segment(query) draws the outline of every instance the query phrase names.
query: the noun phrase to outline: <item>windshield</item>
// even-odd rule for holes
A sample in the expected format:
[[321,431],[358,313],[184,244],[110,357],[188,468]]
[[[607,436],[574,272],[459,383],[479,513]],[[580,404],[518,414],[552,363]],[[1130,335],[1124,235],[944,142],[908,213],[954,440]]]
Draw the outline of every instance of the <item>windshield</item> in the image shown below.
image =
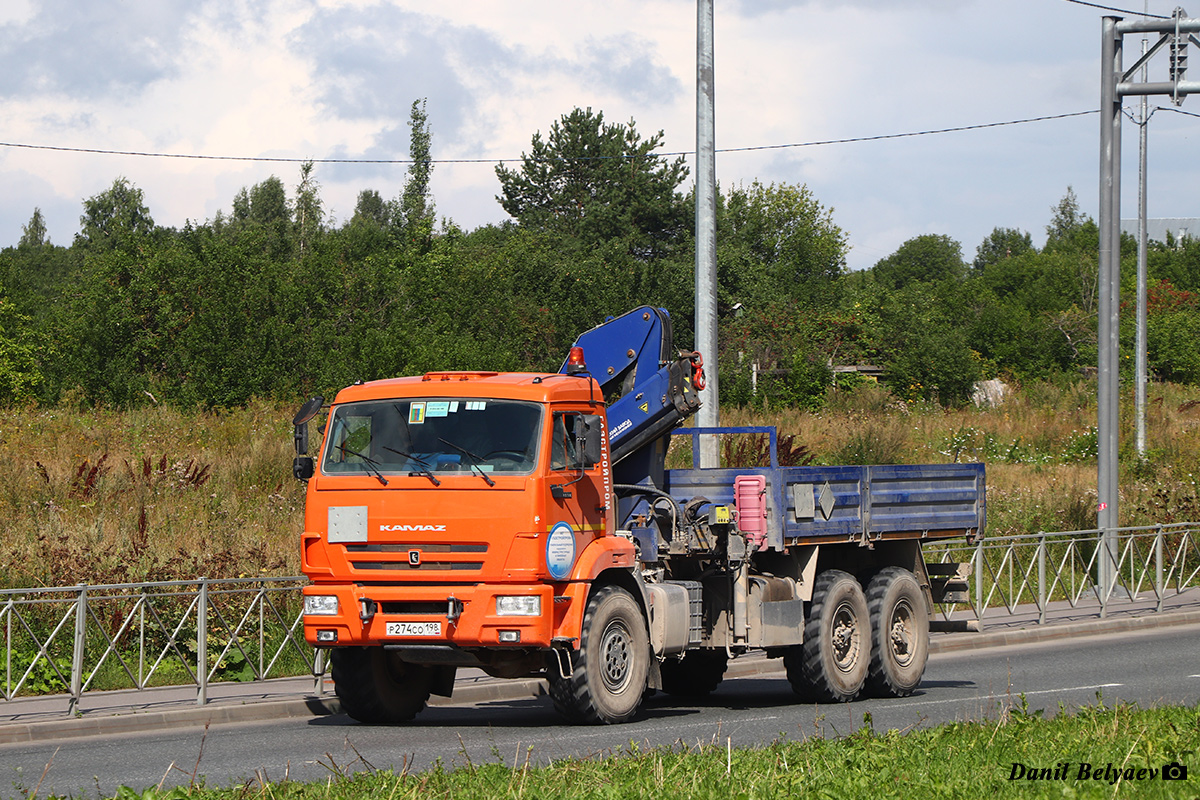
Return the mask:
[[331,427],[322,461],[322,473],[334,475],[358,474],[379,475],[473,472],[481,475],[529,473],[536,464],[542,408],[538,404],[503,400],[424,398],[354,403],[337,406],[330,420]]

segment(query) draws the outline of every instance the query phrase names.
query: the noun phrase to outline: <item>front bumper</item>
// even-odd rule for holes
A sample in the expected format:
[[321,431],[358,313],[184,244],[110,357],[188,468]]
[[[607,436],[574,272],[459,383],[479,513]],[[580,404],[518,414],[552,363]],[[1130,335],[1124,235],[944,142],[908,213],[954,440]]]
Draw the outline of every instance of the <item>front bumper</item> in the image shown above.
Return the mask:
[[[305,614],[303,620],[306,641],[315,646],[376,645],[451,645],[463,648],[489,647],[549,648],[558,628],[572,605],[574,592],[569,585],[556,598],[555,587],[547,584],[499,584],[400,586],[362,586],[355,584],[315,584],[302,589],[305,596],[337,596],[337,614]],[[536,616],[497,614],[496,596],[538,597],[540,601],[540,614]]]

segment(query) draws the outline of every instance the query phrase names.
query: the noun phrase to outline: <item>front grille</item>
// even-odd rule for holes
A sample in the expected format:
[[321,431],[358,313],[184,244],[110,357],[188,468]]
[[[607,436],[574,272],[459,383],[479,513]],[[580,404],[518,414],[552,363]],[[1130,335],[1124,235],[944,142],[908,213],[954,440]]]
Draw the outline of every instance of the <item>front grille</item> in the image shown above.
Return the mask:
[[379,603],[380,612],[387,615],[415,615],[419,616],[446,615],[448,606],[447,601],[383,601]]
[[[455,572],[482,571],[484,561],[478,560],[459,560],[455,557],[471,555],[477,557],[488,552],[488,545],[484,543],[411,542],[400,543],[346,544],[345,549],[348,561],[356,570],[373,571],[392,571],[423,572],[446,571]],[[379,556],[400,557],[396,560],[381,560]]]
[[483,569],[483,562],[435,561],[423,561],[416,565],[401,561],[357,561],[351,560],[351,564],[354,568],[362,570],[409,570],[413,571],[424,570],[474,571]]
[[390,553],[397,552],[406,553],[412,550],[417,550],[423,553],[486,553],[489,545],[482,543],[387,543],[385,544],[349,544],[345,545],[347,553]]

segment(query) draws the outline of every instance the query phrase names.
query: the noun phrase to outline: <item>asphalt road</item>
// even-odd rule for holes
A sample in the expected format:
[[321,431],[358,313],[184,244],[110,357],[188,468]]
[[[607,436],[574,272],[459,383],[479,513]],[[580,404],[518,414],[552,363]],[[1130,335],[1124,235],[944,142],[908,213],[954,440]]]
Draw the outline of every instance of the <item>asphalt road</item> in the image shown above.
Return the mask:
[[640,747],[730,741],[734,747],[764,745],[780,738],[846,735],[860,726],[869,711],[876,730],[937,725],[948,721],[992,718],[1025,697],[1031,709],[1045,708],[1048,715],[1097,701],[1196,705],[1200,700],[1200,624],[937,655],[930,660],[922,688],[914,697],[820,706],[798,704],[782,674],[728,680],[705,702],[683,702],[660,695],[650,699],[633,723],[620,726],[574,727],[562,724],[547,698],[428,708],[413,724],[396,727],[361,726],[343,715],[202,728],[0,746],[0,797],[27,797],[40,780],[39,794],[112,795],[121,784],[137,788],[188,784],[195,776],[219,787],[258,779],[324,779],[333,770],[375,768],[424,769],[437,760],[454,767],[500,760],[509,764],[618,753],[635,743]]

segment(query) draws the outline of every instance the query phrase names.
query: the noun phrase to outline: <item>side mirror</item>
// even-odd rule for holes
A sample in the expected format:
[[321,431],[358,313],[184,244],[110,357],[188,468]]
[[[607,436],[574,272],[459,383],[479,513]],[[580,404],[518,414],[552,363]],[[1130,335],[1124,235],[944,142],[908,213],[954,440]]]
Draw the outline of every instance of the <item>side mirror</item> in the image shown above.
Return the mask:
[[602,417],[598,415],[585,415],[583,419],[584,429],[582,438],[582,446],[581,450],[583,463],[583,467],[588,468],[599,464],[602,458]]
[[305,402],[293,418],[294,432],[294,445],[297,457],[306,456],[308,448],[308,424],[319,412],[324,402],[322,396],[314,396]]
[[312,457],[300,455],[293,459],[293,475],[297,480],[306,481],[313,477],[314,471],[314,460]]

